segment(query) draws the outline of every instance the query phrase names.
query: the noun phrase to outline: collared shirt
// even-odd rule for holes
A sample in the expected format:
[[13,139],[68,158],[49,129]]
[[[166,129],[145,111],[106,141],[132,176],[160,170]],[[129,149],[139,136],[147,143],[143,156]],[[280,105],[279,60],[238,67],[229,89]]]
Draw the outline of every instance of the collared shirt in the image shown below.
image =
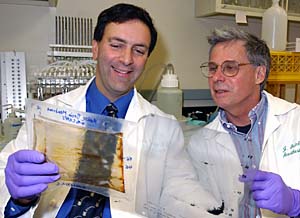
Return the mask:
[[97,114],[104,114],[105,107],[110,103],[114,103],[114,104],[118,109],[117,117],[120,118],[125,118],[128,108],[134,93],[133,89],[129,90],[131,91],[125,95],[118,98],[115,102],[111,102],[97,89],[95,79],[91,84],[87,91],[86,98],[86,111],[89,112]]
[[[94,79],[88,89],[86,95],[86,112],[89,112],[97,114],[103,114],[106,106],[111,102],[97,89],[96,84]],[[117,118],[125,118],[128,108],[134,94],[134,90],[132,88],[126,95],[122,96],[114,102],[113,102],[118,109]],[[9,218],[12,217],[16,217],[20,216],[29,210],[33,205],[26,206],[24,207],[16,204],[10,199],[6,206],[5,211],[5,217]],[[57,218],[64,218],[68,217],[68,213],[69,213],[74,202],[76,194],[76,192],[70,192],[66,198],[57,215]],[[103,218],[110,218],[110,208],[109,201],[106,201],[104,210],[103,214]]]
[[[264,138],[264,132],[266,120],[267,108],[268,106],[267,99],[264,93],[262,93],[260,102],[249,112],[248,116],[251,122],[250,129],[246,133],[238,131],[240,129],[244,129],[236,126],[229,122],[226,117],[225,111],[221,109],[219,113],[220,113],[220,120],[223,126],[230,134],[234,142],[243,170],[244,171],[250,168],[259,168],[260,159],[261,159],[262,146]],[[260,216],[260,210],[256,207],[250,190],[246,184],[244,187],[244,194],[243,198],[239,204],[239,218],[251,218]]]

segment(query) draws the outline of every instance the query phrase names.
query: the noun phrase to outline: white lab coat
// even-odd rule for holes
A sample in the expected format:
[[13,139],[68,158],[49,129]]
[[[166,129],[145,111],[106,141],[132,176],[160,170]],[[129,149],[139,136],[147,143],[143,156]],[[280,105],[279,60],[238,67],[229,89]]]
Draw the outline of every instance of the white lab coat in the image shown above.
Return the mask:
[[[187,217],[192,217],[188,214],[206,214],[206,210],[195,207],[189,208],[190,202],[197,203],[202,200],[202,190],[196,180],[196,175],[192,166],[183,148],[183,139],[182,132],[174,125],[175,121],[170,119],[160,120],[162,119],[149,119],[146,124],[151,124],[153,132],[155,130],[163,136],[163,132],[167,131],[172,137],[161,137],[156,143],[162,145],[162,150],[154,148],[141,148],[144,131],[137,130],[134,134],[138,135],[137,149],[138,148],[136,165],[139,163],[139,157],[140,153],[146,154],[149,150],[158,161],[153,162],[155,165],[148,164],[148,160],[142,164],[141,170],[147,170],[147,174],[141,179],[140,184],[147,183],[147,189],[156,191],[147,193],[145,190],[134,190],[139,198],[144,201],[146,197],[151,203],[158,204],[161,199],[163,199],[161,203],[167,210],[172,212],[174,205],[176,205],[176,216],[187,214]],[[56,215],[65,198],[69,191],[69,187],[63,186],[50,186],[43,194],[37,206],[31,209],[21,217],[53,218]],[[4,181],[4,171],[8,156],[14,152],[21,149],[30,149],[33,147],[27,145],[27,138],[25,125],[20,130],[17,138],[6,146],[0,154],[0,170],[1,182],[0,191],[1,195],[0,202],[1,214],[3,214],[5,206],[10,197]],[[158,108],[146,101],[135,89],[133,98],[126,114],[125,120],[137,122],[144,116],[150,114],[154,114],[169,118],[174,118],[162,112]],[[49,103],[82,111],[86,111],[86,106],[85,95],[90,83],[85,86],[79,88],[63,95],[56,96],[46,101]],[[134,199],[130,202],[120,198],[110,197],[111,213],[113,218],[142,217],[134,213],[135,209]],[[129,187],[136,187],[137,178],[133,178],[133,175],[125,172],[125,184],[134,184]],[[145,216],[153,217],[158,215],[146,213]],[[159,188],[163,186],[166,187],[164,192]],[[191,193],[197,193],[193,197]],[[210,201],[206,199],[204,200],[209,203]],[[146,131],[150,131],[147,126]],[[180,165],[178,168],[177,160]],[[182,188],[186,185],[187,189]],[[199,217],[208,217],[204,215]],[[162,198],[160,198],[162,192]]]
[[[214,195],[216,199],[223,199],[225,203],[225,212],[229,214],[231,213],[233,218],[238,218],[238,203],[243,195],[243,183],[239,182],[238,178],[243,172],[237,152],[233,143],[230,137],[221,124],[218,117],[204,128],[200,129],[192,138],[188,146],[188,151],[197,170],[202,185]],[[279,174],[287,185],[300,191],[300,106],[294,103],[290,103],[286,101],[273,96],[266,92],[268,105],[265,133],[262,148],[262,154],[259,169]],[[267,210],[261,210],[263,218],[280,217],[286,217],[286,216],[275,214]],[[284,154],[285,147],[288,153]]]

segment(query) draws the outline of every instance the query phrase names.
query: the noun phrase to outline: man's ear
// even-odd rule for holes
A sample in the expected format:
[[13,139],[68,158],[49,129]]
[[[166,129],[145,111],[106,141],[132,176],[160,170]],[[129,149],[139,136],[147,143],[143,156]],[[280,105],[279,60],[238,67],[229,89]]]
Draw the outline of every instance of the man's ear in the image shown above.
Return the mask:
[[266,74],[266,67],[264,66],[258,66],[256,69],[256,84],[260,84],[265,80]]
[[93,40],[92,43],[92,50],[93,60],[97,60],[98,56],[98,42],[95,40]]

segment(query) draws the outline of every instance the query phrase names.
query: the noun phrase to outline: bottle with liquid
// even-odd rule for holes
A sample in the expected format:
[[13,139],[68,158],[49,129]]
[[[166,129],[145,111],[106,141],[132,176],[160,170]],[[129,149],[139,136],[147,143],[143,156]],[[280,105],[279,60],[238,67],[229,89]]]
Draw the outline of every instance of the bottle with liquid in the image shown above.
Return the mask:
[[163,74],[160,86],[157,91],[157,106],[163,111],[169,114],[171,114],[175,116],[178,120],[182,119],[182,106],[183,96],[182,91],[179,87],[179,83],[177,75],[174,72],[174,68],[172,64],[168,64],[165,69],[165,73]]
[[283,51],[286,49],[287,37],[287,26],[288,22],[287,15],[286,11],[281,7],[279,5],[279,0],[274,0],[271,2],[273,2],[272,6],[263,13],[262,24],[262,39],[265,40],[270,50],[279,51]]

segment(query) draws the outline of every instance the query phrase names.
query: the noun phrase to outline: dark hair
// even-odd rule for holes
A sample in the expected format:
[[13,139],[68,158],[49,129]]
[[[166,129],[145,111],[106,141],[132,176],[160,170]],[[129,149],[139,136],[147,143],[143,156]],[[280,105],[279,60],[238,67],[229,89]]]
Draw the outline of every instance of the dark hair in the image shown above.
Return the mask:
[[122,3],[120,3],[106,9],[100,13],[98,17],[97,24],[94,31],[94,40],[99,41],[97,42],[101,41],[103,36],[106,25],[113,22],[116,23],[122,23],[131,20],[135,20],[135,19],[139,20],[149,27],[151,36],[151,40],[149,48],[148,56],[150,55],[154,48],[157,40],[157,32],[152,21],[152,19],[147,11],[142,8],[139,7],[134,5]]
[[210,48],[209,55],[210,55],[212,50],[215,45],[221,42],[225,42],[229,41],[240,40],[246,42],[244,44],[249,62],[256,66],[266,66],[266,74],[265,78],[263,82],[260,86],[260,89],[263,90],[269,74],[270,70],[271,60],[270,51],[266,43],[266,42],[251,34],[239,29],[233,28],[225,27],[221,29],[215,29],[209,37],[208,36],[208,41],[211,46]]

